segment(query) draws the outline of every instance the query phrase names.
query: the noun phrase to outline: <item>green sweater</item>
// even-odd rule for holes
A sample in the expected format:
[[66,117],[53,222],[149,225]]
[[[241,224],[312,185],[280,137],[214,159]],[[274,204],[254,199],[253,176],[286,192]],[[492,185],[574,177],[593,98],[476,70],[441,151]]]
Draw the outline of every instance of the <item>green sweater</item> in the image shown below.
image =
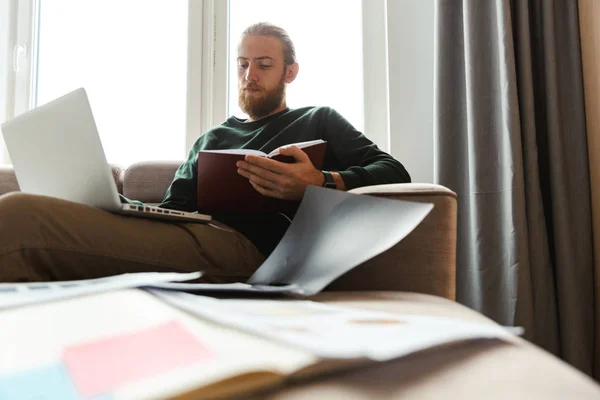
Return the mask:
[[[348,189],[369,185],[410,182],[410,177],[404,166],[388,154],[382,151],[364,135],[358,131],[336,111],[328,107],[306,107],[297,109],[288,109],[257,121],[247,123],[235,117],[231,117],[222,124],[208,131],[197,140],[189,153],[187,160],[179,167],[160,207],[193,212],[197,211],[197,153],[201,150],[236,149],[248,149],[259,150],[267,153],[281,146],[292,143],[320,139],[328,141],[322,169],[339,172]],[[213,215],[213,218],[229,225],[246,235],[264,255],[268,256],[282,237],[290,221],[282,215],[275,214],[251,215],[228,214],[226,215]]]

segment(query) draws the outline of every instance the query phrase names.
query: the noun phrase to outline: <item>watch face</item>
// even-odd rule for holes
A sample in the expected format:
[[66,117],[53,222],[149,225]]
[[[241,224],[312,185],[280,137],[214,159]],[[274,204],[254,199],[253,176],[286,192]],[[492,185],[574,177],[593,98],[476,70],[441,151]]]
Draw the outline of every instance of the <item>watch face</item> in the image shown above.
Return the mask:
[[336,189],[337,187],[336,183],[334,182],[326,182],[324,186],[325,188],[329,188]]

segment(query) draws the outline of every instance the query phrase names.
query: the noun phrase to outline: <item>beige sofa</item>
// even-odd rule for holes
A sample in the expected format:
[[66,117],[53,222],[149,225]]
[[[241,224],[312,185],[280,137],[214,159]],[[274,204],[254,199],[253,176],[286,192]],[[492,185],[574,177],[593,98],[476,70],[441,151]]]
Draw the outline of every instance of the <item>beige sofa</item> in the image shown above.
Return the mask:
[[[374,186],[356,189],[352,192],[373,194],[379,196],[434,203],[434,209],[416,230],[400,243],[388,251],[350,272],[331,285],[330,290],[371,290],[410,291],[431,294],[451,299],[455,298],[456,203],[455,193],[441,186],[429,184],[398,184]],[[118,190],[126,197],[150,204],[158,203],[162,200],[180,162],[143,162],[134,164],[126,168],[113,166],[113,174]],[[19,190],[12,168],[8,166],[0,166],[0,194]]]

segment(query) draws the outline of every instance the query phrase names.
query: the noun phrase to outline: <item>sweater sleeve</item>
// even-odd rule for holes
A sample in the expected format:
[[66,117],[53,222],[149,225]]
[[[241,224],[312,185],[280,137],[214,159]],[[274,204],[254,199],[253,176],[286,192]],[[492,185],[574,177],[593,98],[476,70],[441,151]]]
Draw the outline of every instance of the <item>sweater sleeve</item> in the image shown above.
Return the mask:
[[158,207],[183,211],[192,212],[197,211],[197,158],[198,152],[202,147],[203,137],[200,137],[189,152],[187,160],[179,166],[175,174],[174,179],[168,189],[162,202]]
[[324,137],[330,145],[331,150],[341,165],[339,172],[348,189],[364,186],[397,183],[407,183],[411,181],[410,176],[402,164],[387,153],[381,150],[369,139],[363,134],[357,130],[342,116],[332,108],[325,108],[325,122]]

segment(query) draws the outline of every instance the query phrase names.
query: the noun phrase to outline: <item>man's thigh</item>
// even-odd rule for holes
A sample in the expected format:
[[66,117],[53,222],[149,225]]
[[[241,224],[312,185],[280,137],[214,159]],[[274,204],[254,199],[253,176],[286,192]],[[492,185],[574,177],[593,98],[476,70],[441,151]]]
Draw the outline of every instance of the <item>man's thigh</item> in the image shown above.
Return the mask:
[[254,247],[244,236],[229,228],[221,229],[206,224],[190,223],[175,223],[118,215],[91,207],[48,197],[13,193],[0,197],[0,281],[55,280],[84,279],[130,272],[155,271],[175,271],[179,272],[202,271],[206,274],[205,281],[226,281],[240,279],[251,274],[262,261],[262,257]]

